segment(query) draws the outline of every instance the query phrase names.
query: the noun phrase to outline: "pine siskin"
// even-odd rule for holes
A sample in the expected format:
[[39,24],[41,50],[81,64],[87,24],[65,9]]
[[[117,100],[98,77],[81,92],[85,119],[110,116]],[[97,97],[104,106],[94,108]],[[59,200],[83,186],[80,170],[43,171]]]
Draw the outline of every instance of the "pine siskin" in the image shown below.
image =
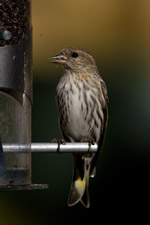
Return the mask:
[[98,151],[95,153],[89,153],[85,154],[77,153],[73,154],[74,160],[74,171],[73,180],[70,193],[68,204],[70,206],[74,205],[80,201],[87,209],[90,205],[90,201],[88,188],[89,182],[89,177],[93,177],[96,171],[95,166],[98,157],[101,151],[103,144],[107,125],[108,111],[108,99],[106,86],[104,82],[100,76],[94,59],[85,49],[70,47],[62,50],[59,55],[52,57],[54,63],[62,64],[64,68],[64,74],[60,80],[57,87],[56,92],[56,98],[58,110],[60,127],[64,138],[66,142],[87,142],[91,143],[96,142],[98,143]]

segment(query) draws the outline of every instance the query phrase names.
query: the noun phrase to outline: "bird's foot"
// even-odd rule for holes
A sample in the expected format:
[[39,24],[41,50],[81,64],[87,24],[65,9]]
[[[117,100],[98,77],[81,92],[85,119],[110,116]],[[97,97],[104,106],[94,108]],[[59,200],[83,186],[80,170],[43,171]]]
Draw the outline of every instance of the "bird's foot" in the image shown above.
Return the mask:
[[88,152],[90,153],[90,157],[92,153],[91,149],[91,145],[94,145],[95,143],[96,142],[92,139],[85,139],[87,138],[83,139],[82,138],[81,142],[88,142],[89,148]]
[[88,141],[89,146],[89,150],[90,156],[92,153],[91,148],[92,147],[90,146],[95,144],[94,140],[89,140],[91,141]]
[[60,150],[60,146],[61,144],[65,145],[66,143],[64,139],[58,139],[54,138],[51,142],[56,143],[58,144],[57,151],[57,153],[61,154]]

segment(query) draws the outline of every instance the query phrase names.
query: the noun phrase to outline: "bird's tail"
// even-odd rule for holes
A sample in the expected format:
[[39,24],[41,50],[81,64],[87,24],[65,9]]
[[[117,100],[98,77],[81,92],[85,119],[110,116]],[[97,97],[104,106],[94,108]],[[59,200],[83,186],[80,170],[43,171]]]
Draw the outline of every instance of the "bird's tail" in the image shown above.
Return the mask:
[[88,188],[89,181],[90,165],[89,158],[87,158],[79,156],[74,156],[74,171],[73,180],[69,197],[68,205],[71,206],[72,206],[81,201],[82,204],[87,208],[89,208],[90,204],[90,200]]

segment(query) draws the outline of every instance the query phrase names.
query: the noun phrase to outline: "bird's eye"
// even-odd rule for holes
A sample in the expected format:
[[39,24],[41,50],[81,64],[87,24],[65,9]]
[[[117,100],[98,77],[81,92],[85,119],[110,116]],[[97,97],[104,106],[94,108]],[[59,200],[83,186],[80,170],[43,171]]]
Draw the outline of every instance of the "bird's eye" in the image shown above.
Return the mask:
[[78,53],[74,52],[73,52],[71,56],[74,58],[78,57]]

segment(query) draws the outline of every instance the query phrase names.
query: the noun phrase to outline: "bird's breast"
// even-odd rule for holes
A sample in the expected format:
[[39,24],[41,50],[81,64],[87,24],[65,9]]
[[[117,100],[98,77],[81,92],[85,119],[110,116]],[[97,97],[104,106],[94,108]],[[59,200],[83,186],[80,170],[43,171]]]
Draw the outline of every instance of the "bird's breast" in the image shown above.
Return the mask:
[[98,140],[100,135],[101,119],[100,117],[101,105],[97,98],[93,95],[97,95],[98,98],[98,92],[99,91],[94,88],[92,89],[85,86],[87,85],[83,82],[75,80],[58,84],[57,91],[57,95],[58,109],[60,114],[61,122],[61,128],[62,126],[64,132],[74,141],[80,141],[87,138],[88,139],[93,138],[94,135],[94,139]]
[[66,129],[69,135],[73,140],[78,141],[85,138],[87,136],[89,127],[87,122],[86,122],[84,114],[85,114],[84,108],[84,97],[82,83],[78,83],[78,85],[77,85],[72,82],[70,85],[66,85],[65,91],[64,94],[64,99],[65,99],[64,103],[68,109],[67,118],[68,118],[68,122],[66,125]]

